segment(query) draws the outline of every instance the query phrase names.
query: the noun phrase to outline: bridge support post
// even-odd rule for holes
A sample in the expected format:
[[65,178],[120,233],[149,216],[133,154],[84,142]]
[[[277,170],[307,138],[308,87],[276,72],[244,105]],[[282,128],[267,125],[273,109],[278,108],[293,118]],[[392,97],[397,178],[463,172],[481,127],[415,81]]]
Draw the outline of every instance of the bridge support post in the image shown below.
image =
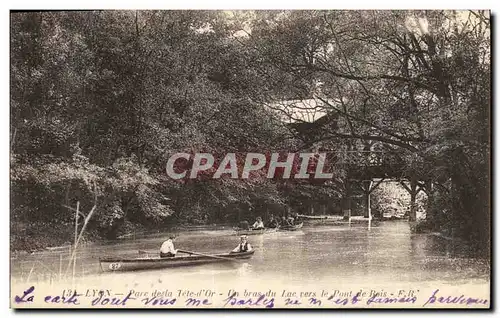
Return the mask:
[[403,181],[400,181],[400,184],[407,190],[410,195],[410,208],[408,216],[409,216],[409,222],[414,222],[417,220],[416,215],[417,210],[416,199],[418,192],[422,190],[422,187],[419,187],[419,183],[417,178],[414,174],[410,178],[410,186],[406,185]]
[[424,190],[427,195],[426,217],[426,221],[430,223],[433,227],[434,226],[435,218],[435,214],[434,216],[435,211],[433,211],[434,195],[434,190],[435,190],[433,186],[432,180],[428,179],[429,180],[426,180],[424,184],[425,184]]
[[409,221],[411,222],[415,222],[417,218],[416,217],[416,209],[417,211],[416,202],[416,197],[418,193],[418,182],[415,177],[412,177],[410,181],[410,206]]
[[400,183],[408,192],[410,195],[410,207],[408,216],[409,218],[409,222],[415,222],[416,220],[416,199],[418,192],[422,189],[418,187],[418,181],[417,179],[413,174],[410,178],[410,184],[409,186],[404,183],[401,179]]
[[364,213],[364,218],[369,218],[367,219],[372,220],[373,216],[372,217],[371,202],[371,193],[386,179],[382,178],[376,182],[375,184],[373,180],[363,180],[361,186],[362,189],[364,193],[365,206]]
[[371,206],[371,194],[373,182],[372,180],[364,180],[363,183],[364,196],[365,204],[364,218],[368,218],[370,220],[372,219]]

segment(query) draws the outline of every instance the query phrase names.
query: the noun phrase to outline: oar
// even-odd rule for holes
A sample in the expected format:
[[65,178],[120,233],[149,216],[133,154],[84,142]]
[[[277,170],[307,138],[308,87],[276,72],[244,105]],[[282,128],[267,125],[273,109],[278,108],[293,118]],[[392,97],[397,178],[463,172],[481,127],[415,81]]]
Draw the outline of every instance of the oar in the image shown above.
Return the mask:
[[217,256],[200,253],[191,251],[181,250],[180,249],[177,251],[181,252],[188,253],[190,254],[203,256],[213,258],[225,260],[235,261],[239,262],[240,261],[239,259],[229,258]]

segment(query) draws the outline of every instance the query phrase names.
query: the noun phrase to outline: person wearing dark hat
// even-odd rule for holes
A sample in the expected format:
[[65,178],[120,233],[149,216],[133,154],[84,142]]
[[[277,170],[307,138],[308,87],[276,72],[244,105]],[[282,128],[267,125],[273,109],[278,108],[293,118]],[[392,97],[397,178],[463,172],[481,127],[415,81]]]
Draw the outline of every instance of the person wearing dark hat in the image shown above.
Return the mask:
[[250,228],[249,222],[245,220],[240,222],[238,228],[239,226],[239,229],[245,230],[249,230]]
[[276,220],[273,214],[271,214],[269,221],[267,223],[267,227],[270,228],[275,228],[279,227],[279,223],[277,219]]
[[168,240],[165,241],[162,245],[160,249],[160,256],[161,258],[170,257],[175,257],[176,253],[177,255],[178,250],[175,249],[174,246],[173,242],[175,241],[175,235],[170,235]]
[[247,242],[247,237],[246,235],[242,235],[240,239],[240,244],[234,249],[233,249],[231,253],[238,253],[251,251],[252,249],[251,245]]

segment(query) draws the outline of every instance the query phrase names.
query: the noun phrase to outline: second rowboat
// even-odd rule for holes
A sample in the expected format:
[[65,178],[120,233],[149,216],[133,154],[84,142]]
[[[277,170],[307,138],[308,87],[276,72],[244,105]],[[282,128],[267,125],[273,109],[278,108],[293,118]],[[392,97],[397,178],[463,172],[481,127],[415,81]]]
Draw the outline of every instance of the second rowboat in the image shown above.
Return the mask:
[[300,223],[295,225],[283,226],[282,226],[278,229],[281,231],[295,231],[301,229],[303,225],[303,222]]
[[238,228],[234,228],[234,230],[237,232],[234,234],[239,235],[255,235],[264,234],[273,233],[277,232],[278,228],[274,228],[254,229],[250,229],[246,230]]

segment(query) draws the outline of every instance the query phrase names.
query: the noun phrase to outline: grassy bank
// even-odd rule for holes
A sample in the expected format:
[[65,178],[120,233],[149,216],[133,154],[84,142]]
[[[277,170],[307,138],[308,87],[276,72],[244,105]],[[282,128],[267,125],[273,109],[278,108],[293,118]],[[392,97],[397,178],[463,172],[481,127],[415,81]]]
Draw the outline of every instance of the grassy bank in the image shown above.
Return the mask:
[[36,222],[38,223],[23,223],[11,221],[10,246],[11,251],[24,251],[31,252],[43,249],[47,247],[61,246],[71,244],[74,236],[74,228],[68,225],[63,225],[59,224]]

